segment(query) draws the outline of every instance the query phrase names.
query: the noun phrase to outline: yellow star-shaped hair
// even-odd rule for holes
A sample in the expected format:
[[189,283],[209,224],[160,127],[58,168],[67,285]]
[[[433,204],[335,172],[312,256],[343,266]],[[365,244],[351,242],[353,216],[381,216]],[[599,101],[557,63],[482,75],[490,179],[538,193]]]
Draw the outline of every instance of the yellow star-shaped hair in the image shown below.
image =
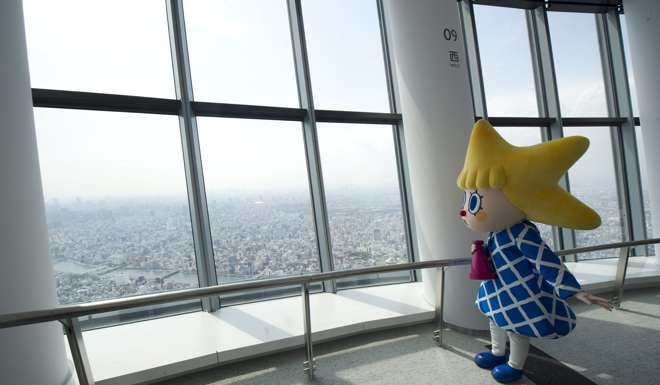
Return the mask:
[[588,138],[578,136],[572,136],[554,140],[531,146],[521,147],[513,146],[501,137],[488,121],[480,120],[474,125],[467,150],[464,167],[458,177],[457,184],[461,189],[473,189],[496,188],[501,189],[512,204],[525,213],[530,220],[547,224],[576,229],[593,229],[600,225],[601,219],[595,211],[567,192],[558,185],[561,176],[579,159],[589,146]]

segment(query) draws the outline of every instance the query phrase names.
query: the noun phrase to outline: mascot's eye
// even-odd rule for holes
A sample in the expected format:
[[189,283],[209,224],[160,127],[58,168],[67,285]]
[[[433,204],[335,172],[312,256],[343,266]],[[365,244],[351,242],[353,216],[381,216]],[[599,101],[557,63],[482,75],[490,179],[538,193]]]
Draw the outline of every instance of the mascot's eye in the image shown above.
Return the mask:
[[468,212],[473,215],[476,215],[481,209],[481,202],[482,196],[480,196],[476,190],[469,195],[468,200]]

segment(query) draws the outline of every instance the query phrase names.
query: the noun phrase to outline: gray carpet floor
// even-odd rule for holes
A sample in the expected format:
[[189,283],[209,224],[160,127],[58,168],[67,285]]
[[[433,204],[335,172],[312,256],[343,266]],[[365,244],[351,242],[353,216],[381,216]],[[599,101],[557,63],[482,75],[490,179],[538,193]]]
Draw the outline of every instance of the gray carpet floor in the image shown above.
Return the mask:
[[[472,361],[474,353],[485,350],[488,339],[467,336],[451,331],[446,332],[445,339],[452,349],[440,349],[431,338],[433,324],[423,324],[362,335],[315,345],[315,351],[318,367],[313,385],[376,385],[413,384],[428,385],[496,384],[488,371],[477,368]],[[606,385],[660,385],[660,289],[634,291],[627,293],[621,310],[610,312],[574,302],[574,309],[578,315],[578,327],[568,336],[559,340],[533,340],[534,346],[595,383]],[[162,382],[158,385],[228,385],[232,384],[251,385],[287,385],[310,384],[302,372],[304,350],[296,350],[226,365]],[[535,385],[527,377],[515,384]],[[560,385],[571,385],[563,381]]]
[[[475,353],[485,350],[486,339],[470,337],[450,331],[445,332],[445,341],[454,348],[450,350],[439,348],[432,339],[433,325],[424,324],[366,334],[315,345],[315,354],[318,366],[313,384],[322,385],[393,385],[404,384],[437,385],[448,384],[457,385],[464,384],[487,385],[496,384],[488,371],[477,368],[471,360]],[[159,385],[289,385],[310,384],[301,370],[305,352],[301,349],[222,366],[159,383]],[[524,379],[515,384],[535,385],[528,380]]]
[[592,306],[573,302],[573,308],[578,316],[578,323],[576,329],[566,337],[555,341],[534,341],[534,345],[598,384],[607,385],[660,385],[660,289],[654,289],[627,291],[620,309],[611,312]]

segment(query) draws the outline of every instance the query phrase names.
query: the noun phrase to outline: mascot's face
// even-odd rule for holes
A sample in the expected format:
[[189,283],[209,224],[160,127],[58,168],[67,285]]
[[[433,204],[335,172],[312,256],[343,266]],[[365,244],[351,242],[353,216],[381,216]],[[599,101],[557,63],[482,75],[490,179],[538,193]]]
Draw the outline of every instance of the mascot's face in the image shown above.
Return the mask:
[[526,218],[525,214],[512,204],[508,200],[501,189],[479,189],[477,190],[464,190],[465,194],[465,199],[463,207],[459,212],[459,215],[463,220],[468,228],[478,232],[496,232],[507,228],[515,224],[520,222]]

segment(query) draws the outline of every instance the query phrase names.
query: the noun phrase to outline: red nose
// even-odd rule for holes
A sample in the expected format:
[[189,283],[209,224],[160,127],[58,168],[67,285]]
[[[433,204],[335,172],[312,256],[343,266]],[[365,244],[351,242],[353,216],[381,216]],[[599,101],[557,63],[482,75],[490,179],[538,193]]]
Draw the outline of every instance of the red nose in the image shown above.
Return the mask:
[[467,216],[465,215],[467,214],[465,210],[459,210],[458,215],[461,217]]

